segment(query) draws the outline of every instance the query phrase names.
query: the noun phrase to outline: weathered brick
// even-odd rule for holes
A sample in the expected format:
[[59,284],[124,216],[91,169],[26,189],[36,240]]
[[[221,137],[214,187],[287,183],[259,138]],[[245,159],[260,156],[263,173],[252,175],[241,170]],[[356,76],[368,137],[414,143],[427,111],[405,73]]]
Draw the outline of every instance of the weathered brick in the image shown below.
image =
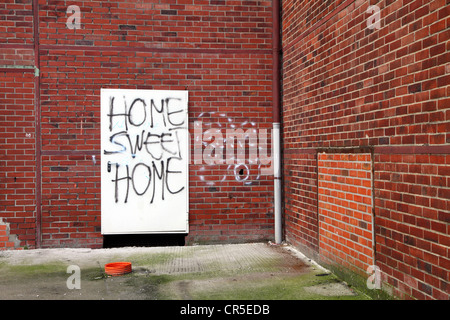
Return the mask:
[[[286,233],[289,240],[302,248],[351,268],[349,260],[343,259],[333,229],[320,233],[329,223],[321,218],[327,211],[320,207],[332,198],[325,193],[324,182],[332,190],[351,190],[336,175],[323,171],[327,158],[322,158],[322,152],[350,152],[352,148],[373,147],[375,239],[377,265],[388,275],[386,281],[395,285],[395,293],[401,297],[408,295],[417,298],[448,298],[448,290],[440,283],[436,263],[412,276],[406,271],[418,266],[405,254],[409,251],[422,258],[432,250],[432,245],[442,245],[449,242],[449,234],[445,232],[437,211],[448,210],[449,175],[447,158],[450,133],[447,125],[450,114],[448,99],[448,74],[444,70],[448,64],[445,26],[448,7],[445,1],[371,2],[381,8],[381,25],[379,30],[368,30],[366,22],[370,15],[366,13],[368,2],[358,1],[345,10],[339,7],[340,1],[329,3],[317,17],[314,12],[325,2],[316,0],[307,2],[283,1],[283,128],[286,217]],[[346,168],[353,179],[359,175]],[[307,156],[316,152],[319,158],[312,159]],[[428,149],[422,146],[433,146],[437,149]],[[403,244],[406,236],[409,242]]]
[[[213,1],[215,7],[183,3],[164,4],[154,1],[139,3],[130,11],[129,2],[99,4],[95,1],[80,2],[81,30],[66,28],[67,14],[54,14],[67,11],[64,2],[57,2],[39,6],[40,81],[41,168],[42,191],[41,195],[42,247],[84,246],[101,247],[103,238],[100,232],[100,167],[92,163],[91,154],[100,156],[100,89],[108,87],[177,90],[189,90],[189,121],[204,121],[205,128],[233,125],[237,128],[271,129],[272,58],[271,53],[271,3]],[[187,242],[214,242],[267,240],[273,237],[273,177],[260,175],[257,163],[249,166],[248,178],[243,181],[236,178],[234,168],[203,165],[190,165],[190,231]],[[0,73],[0,140],[7,143],[0,156],[9,155],[5,165],[0,166],[0,188],[9,192],[1,194],[1,205],[8,208],[0,216],[9,222],[21,218],[29,218],[35,223],[36,202],[35,121],[34,84],[34,69],[22,73],[17,71]],[[22,4],[15,1],[4,5],[12,13],[5,16],[6,26],[0,30],[0,46],[5,43],[10,46],[0,52],[0,64],[33,67],[35,61],[34,50],[32,0]],[[18,235],[23,245],[34,248],[37,239],[20,234],[21,230],[33,230],[37,225],[18,220],[11,228],[11,232]],[[15,185],[31,178],[26,188]],[[107,14],[109,7],[114,8],[114,15]],[[244,233],[235,229],[234,225],[242,226]],[[17,177],[17,182],[3,179]],[[89,225],[80,222],[91,218]]]

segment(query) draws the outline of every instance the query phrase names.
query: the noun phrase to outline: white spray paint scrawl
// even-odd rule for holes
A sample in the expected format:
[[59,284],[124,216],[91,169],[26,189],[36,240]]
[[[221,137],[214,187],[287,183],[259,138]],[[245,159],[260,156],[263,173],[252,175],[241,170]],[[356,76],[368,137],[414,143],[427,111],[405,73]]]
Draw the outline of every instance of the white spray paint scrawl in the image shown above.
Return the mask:
[[[200,113],[194,124],[194,164],[201,164],[200,173],[200,179],[210,185],[215,185],[215,181],[223,182],[229,177],[237,181],[242,181],[244,184],[251,185],[253,181],[259,180],[262,175],[268,175],[273,174],[272,159],[272,155],[268,155],[270,142],[269,134],[266,129],[262,129],[258,130],[255,122],[246,120],[238,120],[228,117],[225,113],[213,112]],[[213,181],[206,181],[206,176],[201,175],[201,171],[208,171],[219,165],[227,165],[226,172]]]
[[188,107],[188,91],[181,91],[101,89],[101,176],[102,234],[151,233],[188,233],[188,184],[189,140],[187,111]]

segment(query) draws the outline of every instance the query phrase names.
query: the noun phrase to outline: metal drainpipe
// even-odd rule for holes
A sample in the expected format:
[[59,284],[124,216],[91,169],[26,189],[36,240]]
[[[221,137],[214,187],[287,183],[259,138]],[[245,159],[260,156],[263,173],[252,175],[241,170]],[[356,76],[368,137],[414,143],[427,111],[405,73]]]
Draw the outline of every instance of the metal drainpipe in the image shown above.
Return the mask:
[[280,4],[279,0],[272,0],[272,17],[273,21],[272,36],[272,61],[273,59],[272,74],[273,78],[272,83],[273,111],[273,126],[272,143],[273,151],[274,173],[274,199],[275,243],[280,244],[282,241],[282,202],[281,177],[281,158],[280,111]]
[[40,70],[39,41],[39,0],[33,0],[32,4],[33,14],[34,54],[35,84],[35,139],[36,183],[36,187],[35,191],[36,197],[36,249],[41,247],[42,234],[41,231],[42,226],[41,222],[42,218],[41,205],[41,129],[40,90]]

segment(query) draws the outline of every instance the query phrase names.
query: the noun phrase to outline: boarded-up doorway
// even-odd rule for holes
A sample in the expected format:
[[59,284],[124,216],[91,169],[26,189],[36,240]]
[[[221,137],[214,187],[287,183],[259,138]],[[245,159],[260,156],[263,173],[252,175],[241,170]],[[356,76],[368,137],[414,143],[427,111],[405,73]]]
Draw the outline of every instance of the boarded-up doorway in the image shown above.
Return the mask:
[[331,263],[336,263],[360,273],[366,272],[368,267],[374,264],[374,242],[373,231],[374,227],[373,212],[373,184],[372,161],[371,153],[318,153],[318,190],[319,222],[319,247],[322,258]]

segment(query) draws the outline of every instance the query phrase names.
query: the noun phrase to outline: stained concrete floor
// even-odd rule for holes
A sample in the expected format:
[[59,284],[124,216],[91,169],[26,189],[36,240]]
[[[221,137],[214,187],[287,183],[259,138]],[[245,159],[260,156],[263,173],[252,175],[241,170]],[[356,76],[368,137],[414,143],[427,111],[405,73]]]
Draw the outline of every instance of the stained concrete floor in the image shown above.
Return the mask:
[[[347,285],[330,272],[309,260],[291,246],[276,246],[269,243],[253,243],[247,244],[213,245],[169,247],[132,247],[105,249],[49,249],[14,251],[0,251],[0,300],[198,300],[320,300],[324,299],[337,300],[366,300],[370,298]],[[131,262],[133,271],[127,275],[112,277],[105,274],[104,265],[109,262],[127,261]]]

